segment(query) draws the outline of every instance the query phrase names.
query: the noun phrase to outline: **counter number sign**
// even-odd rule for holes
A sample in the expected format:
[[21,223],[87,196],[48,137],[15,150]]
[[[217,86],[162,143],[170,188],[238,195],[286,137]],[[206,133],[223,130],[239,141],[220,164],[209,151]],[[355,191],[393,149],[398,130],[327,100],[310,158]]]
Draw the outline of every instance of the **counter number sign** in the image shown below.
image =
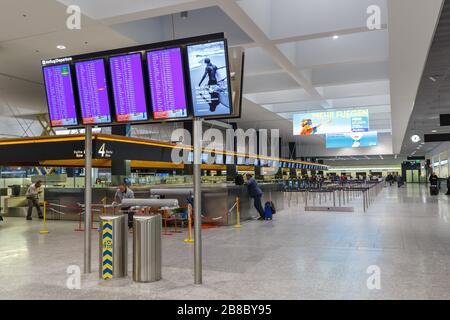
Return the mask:
[[111,158],[113,151],[111,150],[107,150],[106,145],[106,143],[103,143],[100,147],[98,151],[98,154],[103,158]]

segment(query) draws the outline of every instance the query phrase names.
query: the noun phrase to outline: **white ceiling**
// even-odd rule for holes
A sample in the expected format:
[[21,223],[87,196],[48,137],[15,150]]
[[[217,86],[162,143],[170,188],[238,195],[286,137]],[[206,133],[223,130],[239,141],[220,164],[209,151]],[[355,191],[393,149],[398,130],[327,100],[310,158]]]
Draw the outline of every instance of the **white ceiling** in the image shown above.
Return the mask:
[[[441,0],[255,0],[57,0],[2,0],[0,16],[0,117],[10,119],[0,122],[0,136],[39,134],[40,128],[30,115],[45,112],[46,108],[40,63],[41,59],[70,55],[223,31],[227,34],[231,46],[242,46],[246,48],[243,117],[237,121],[241,127],[268,128],[279,128],[284,141],[323,144],[320,139],[308,142],[292,136],[292,114],[298,112],[347,108],[366,108],[370,110],[371,127],[388,135],[394,130],[394,151],[399,152],[406,127],[390,124],[405,119],[407,125],[415,92],[414,83],[419,81],[434,26],[437,21]],[[67,16],[66,5],[80,5],[83,14],[81,30],[67,30],[65,23]],[[381,7],[382,29],[371,31],[366,27],[367,8],[370,4]],[[33,130],[25,131],[18,121],[25,121]],[[182,19],[178,13],[188,10],[188,19]],[[66,50],[55,49],[57,44],[65,44]],[[410,17],[416,17],[420,23],[412,22]],[[401,54],[409,57],[401,61]],[[406,29],[412,34],[405,37]],[[399,85],[399,81],[406,81],[405,85]],[[410,1],[418,2],[415,8]]]

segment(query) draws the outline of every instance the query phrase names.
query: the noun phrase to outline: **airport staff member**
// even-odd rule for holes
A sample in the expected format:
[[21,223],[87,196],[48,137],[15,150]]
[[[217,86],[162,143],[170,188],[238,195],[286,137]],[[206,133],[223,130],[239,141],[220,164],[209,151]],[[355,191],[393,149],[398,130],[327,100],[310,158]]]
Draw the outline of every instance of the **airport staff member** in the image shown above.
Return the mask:
[[[134,197],[134,193],[125,183],[121,183],[118,188],[114,197],[115,204],[116,203],[122,203],[123,198],[124,199],[133,199]],[[128,211],[128,225],[131,229],[133,222],[133,214],[127,210],[131,209],[129,207],[122,207],[121,210],[124,211]]]
[[38,198],[39,194],[43,192],[40,189],[41,185],[41,181],[39,179],[38,181],[34,183],[29,186],[26,193],[26,197],[28,204],[28,210],[26,220],[32,220],[32,213],[33,207],[36,207],[38,213],[39,219],[43,219],[43,216],[39,205]]
[[261,200],[263,193],[256,181],[250,173],[246,173],[247,182],[247,186],[249,195],[254,199],[254,206],[255,208],[258,212],[260,216],[257,220],[265,220],[265,213],[262,205]]

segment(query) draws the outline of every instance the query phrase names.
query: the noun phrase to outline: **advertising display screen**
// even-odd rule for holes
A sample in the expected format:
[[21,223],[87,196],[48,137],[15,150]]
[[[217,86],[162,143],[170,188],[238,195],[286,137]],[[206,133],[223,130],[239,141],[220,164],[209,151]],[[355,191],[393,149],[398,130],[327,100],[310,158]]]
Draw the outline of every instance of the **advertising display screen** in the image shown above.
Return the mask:
[[75,63],[76,76],[81,110],[82,124],[92,124],[111,123],[111,114],[109,101],[104,59],[93,60],[80,62]]
[[294,114],[293,119],[293,134],[296,135],[307,136],[321,134],[348,133],[353,132],[369,132],[369,114],[368,109],[354,109],[356,110],[330,111],[318,112],[302,114]]
[[227,47],[225,39],[219,41],[189,45],[187,47],[190,83],[192,92],[192,103],[194,116],[201,117],[228,115],[232,114],[232,105],[230,97],[229,78],[229,68],[227,58]]
[[59,65],[55,65],[43,67],[44,79],[47,99],[50,122],[51,126],[55,127],[58,126],[69,126],[78,125],[75,100],[70,69],[70,64],[61,64]]
[[154,120],[162,119],[161,120],[187,117],[187,102],[185,88],[181,47],[172,48],[152,51],[147,52],[147,62],[153,113]]
[[372,131],[368,132],[356,132],[352,133],[332,134],[326,134],[326,148],[350,148],[371,147],[376,146],[378,142],[378,135],[377,131]]
[[148,115],[145,95],[144,82],[142,67],[141,53],[134,53],[125,55],[110,57],[110,68],[113,87],[113,93],[115,106],[116,120],[117,122],[140,121],[144,121],[148,119]]

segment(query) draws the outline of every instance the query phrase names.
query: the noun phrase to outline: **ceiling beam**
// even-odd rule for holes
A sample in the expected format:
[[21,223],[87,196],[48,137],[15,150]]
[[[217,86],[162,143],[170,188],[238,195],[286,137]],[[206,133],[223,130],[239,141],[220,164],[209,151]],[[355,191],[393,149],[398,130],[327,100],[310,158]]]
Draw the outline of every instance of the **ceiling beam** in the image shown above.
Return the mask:
[[323,107],[330,107],[320,94],[308,79],[304,76],[302,72],[298,70],[297,66],[291,62],[281,50],[277,46],[257,25],[235,1],[223,0],[217,0],[217,2],[220,7],[233,21],[253,39],[256,44],[265,50],[280,67],[284,70],[310,95],[312,99],[320,102]]
[[342,29],[333,31],[329,31],[320,33],[310,34],[276,39],[271,41],[275,44],[279,44],[305,41],[309,40],[313,40],[332,37],[336,35],[341,36],[348,35],[356,33],[369,32],[375,32],[383,30],[387,30],[387,24],[382,24],[381,29],[377,30],[371,30],[367,28],[367,26],[360,27],[354,28]]

